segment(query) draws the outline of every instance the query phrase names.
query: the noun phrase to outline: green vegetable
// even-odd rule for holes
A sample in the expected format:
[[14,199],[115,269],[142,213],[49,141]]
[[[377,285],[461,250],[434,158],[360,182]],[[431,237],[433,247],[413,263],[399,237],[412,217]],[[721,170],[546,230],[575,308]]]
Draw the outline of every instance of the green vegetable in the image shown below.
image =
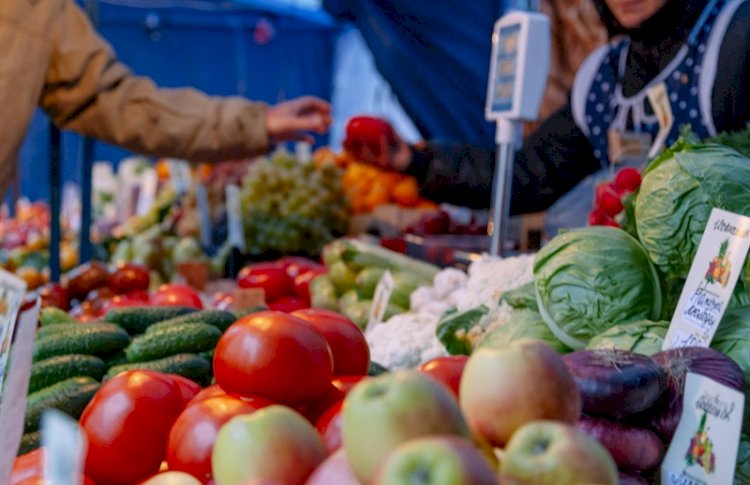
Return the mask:
[[341,242],[343,249],[340,258],[349,265],[355,268],[363,269],[367,267],[377,267],[397,272],[406,273],[425,283],[430,283],[439,270],[437,266],[417,260],[374,244],[367,243],[360,240],[348,239]]
[[44,326],[61,323],[75,323],[76,319],[72,316],[63,310],[55,307],[48,307],[41,310],[39,318],[39,322],[40,326]]
[[734,484],[743,484],[750,483],[750,436],[743,432],[741,435],[734,477]]
[[39,361],[32,365],[28,392],[33,392],[72,377],[85,376],[100,380],[106,371],[106,365],[103,360],[95,356],[79,354],[70,354],[66,355],[60,355]]
[[341,313],[350,319],[362,329],[364,329],[368,323],[370,310],[372,304],[372,300],[360,300],[362,301],[357,301],[345,307],[341,307]]
[[566,345],[574,349],[583,349],[592,337],[616,325],[646,319],[657,320],[661,313],[661,289],[657,274],[645,251],[636,240],[620,229],[602,226],[571,230],[556,236],[537,254],[534,264],[535,283],[540,314],[555,335]]
[[310,287],[311,303],[313,307],[322,308],[338,312],[339,308],[335,289],[330,279],[327,275],[319,275],[310,282]]
[[513,311],[509,320],[500,326],[489,331],[485,334],[479,342],[478,347],[501,348],[505,347],[518,340],[526,338],[539,340],[543,341],[561,353],[566,353],[571,350],[558,339],[554,335],[539,314],[540,313],[527,309],[519,309]]
[[184,323],[202,323],[214,326],[223,332],[233,323],[238,319],[232,312],[220,310],[201,310],[159,322],[148,327],[145,332],[147,334],[161,328],[172,325],[178,325]]
[[475,347],[477,335],[475,337],[471,330],[479,325],[480,320],[489,313],[489,308],[484,305],[481,305],[476,308],[460,312],[455,309],[450,310],[442,315],[437,325],[436,333],[439,340],[445,347],[448,352],[453,355],[469,355]]
[[179,325],[169,326],[156,331],[135,337],[125,351],[129,361],[133,363],[155,360],[172,355],[184,353],[197,353],[213,349],[221,336],[221,332],[215,326],[199,323],[186,323]]
[[207,384],[211,377],[211,363],[205,357],[193,354],[176,354],[164,358],[142,362],[118,365],[110,368],[106,375],[107,380],[122,372],[139,369],[143,369],[180,375],[201,384]]
[[592,338],[587,345],[587,349],[617,349],[626,350],[649,356],[661,351],[662,347],[670,322],[666,321],[659,321],[655,322],[647,320],[615,326],[600,334]]
[[95,322],[91,323],[60,323],[39,328],[35,337],[38,340],[52,335],[69,333],[83,327],[109,329],[107,330],[116,331],[124,330],[116,324],[104,322]]
[[78,354],[93,355],[101,357],[106,357],[114,354],[126,347],[130,340],[128,334],[122,328],[89,324],[76,324],[76,326],[68,330],[43,337],[34,342],[33,361],[37,362],[55,356],[67,354]]
[[30,394],[27,399],[25,417],[25,432],[29,433],[37,430],[43,414],[47,409],[56,409],[67,414],[75,419],[79,418],[88,403],[102,385],[90,377],[74,377],[45,388]]
[[129,363],[126,353],[123,348],[123,350],[113,355],[105,360],[107,367],[111,367],[117,365]]
[[[711,342],[710,347],[728,356],[742,369],[746,383],[750,383],[750,306],[730,308],[726,311]],[[746,432],[750,432],[750,406],[745,406],[744,413],[743,428]],[[750,400],[750,388],[746,392],[746,401]]]
[[[744,215],[750,215],[750,160],[732,149],[720,145],[700,144],[694,138],[682,137],[673,146],[666,150],[646,168],[636,202],[635,211],[637,229],[642,244],[652,261],[666,277],[672,280],[680,280],[686,278],[712,209],[718,208]],[[750,304],[747,263],[738,285],[736,304]]]
[[191,313],[196,312],[195,308],[176,306],[154,307],[133,307],[113,308],[106,313],[104,320],[108,322],[116,323],[126,330],[131,335],[143,333],[152,324]]
[[356,290],[360,297],[366,299],[372,299],[374,295],[376,287],[383,275],[385,271],[383,268],[373,267],[367,268],[360,271],[355,278]]
[[389,302],[395,305],[406,309],[410,309],[410,296],[423,282],[416,277],[407,273],[397,273],[393,274],[394,286]]
[[345,292],[338,301],[338,307],[344,312],[346,308],[356,304],[360,301],[357,291],[354,288]]
[[511,307],[515,309],[528,309],[538,311],[534,282],[532,281],[513,290],[504,292],[501,297],[501,301],[505,302]]
[[356,276],[354,272],[342,261],[336,261],[328,268],[328,277],[336,290],[339,294],[354,289],[356,284],[355,280]]
[[37,430],[33,432],[28,433],[24,433],[22,437],[17,455],[18,456],[28,453],[35,450],[41,446],[41,432]]

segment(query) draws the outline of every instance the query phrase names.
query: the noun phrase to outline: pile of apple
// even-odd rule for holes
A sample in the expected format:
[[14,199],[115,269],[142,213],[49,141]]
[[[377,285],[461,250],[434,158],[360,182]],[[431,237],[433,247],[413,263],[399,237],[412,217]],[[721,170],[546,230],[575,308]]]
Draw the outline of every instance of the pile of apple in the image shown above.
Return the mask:
[[626,198],[635,192],[639,187],[641,183],[641,175],[639,171],[629,166],[618,171],[614,179],[610,181],[599,184],[596,188],[594,200],[594,207],[588,218],[588,225],[603,225],[607,226],[620,227],[621,225],[616,219],[625,209]]

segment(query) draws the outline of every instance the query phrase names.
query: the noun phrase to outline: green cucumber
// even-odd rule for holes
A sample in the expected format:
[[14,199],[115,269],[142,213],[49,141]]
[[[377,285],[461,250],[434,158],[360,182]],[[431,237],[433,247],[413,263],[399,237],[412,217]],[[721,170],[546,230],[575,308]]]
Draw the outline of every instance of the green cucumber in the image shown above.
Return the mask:
[[39,328],[36,335],[36,340],[55,334],[68,332],[84,326],[96,328],[106,328],[115,331],[122,328],[113,323],[99,322],[93,322],[91,323],[60,323]]
[[100,380],[106,371],[106,365],[103,360],[95,356],[79,354],[70,354],[66,355],[60,355],[39,361],[32,365],[28,392],[31,393],[72,377],[85,376]]
[[25,432],[29,433],[37,430],[44,412],[49,409],[56,409],[70,416],[75,419],[79,418],[86,406],[101,386],[99,382],[90,377],[74,377],[45,388],[30,394],[27,399],[25,418]]
[[44,326],[62,323],[75,323],[76,319],[62,309],[55,307],[46,307],[40,311],[39,322],[40,326]]
[[35,450],[40,447],[41,443],[41,432],[37,430],[33,432],[23,434],[17,454],[19,456],[30,452]]
[[201,384],[205,384],[211,379],[211,364],[207,359],[201,356],[193,354],[178,354],[156,360],[118,365],[109,369],[106,378],[109,379],[122,372],[138,369],[144,369],[180,375]]
[[108,311],[103,319],[106,321],[116,323],[126,330],[130,335],[140,334],[146,331],[147,328],[155,323],[170,319],[191,313],[196,312],[195,308],[180,306],[150,307],[144,306],[142,307],[132,307],[114,308]]
[[112,367],[117,365],[129,363],[126,353],[125,353],[124,349],[119,352],[111,356],[105,360],[106,367]]
[[130,340],[126,331],[118,327],[114,327],[90,324],[81,324],[68,330],[54,333],[34,341],[33,361],[35,362],[59,355],[72,354],[79,354],[94,355],[100,357],[106,357],[114,354],[126,347]]
[[167,326],[185,323],[202,323],[214,326],[223,332],[233,323],[238,319],[232,312],[220,310],[202,310],[159,322],[149,327],[145,332],[147,334]]
[[180,325],[171,325],[146,334],[135,337],[125,351],[130,362],[140,362],[154,360],[181,353],[197,353],[213,349],[221,336],[221,331],[213,326],[201,323],[185,323]]

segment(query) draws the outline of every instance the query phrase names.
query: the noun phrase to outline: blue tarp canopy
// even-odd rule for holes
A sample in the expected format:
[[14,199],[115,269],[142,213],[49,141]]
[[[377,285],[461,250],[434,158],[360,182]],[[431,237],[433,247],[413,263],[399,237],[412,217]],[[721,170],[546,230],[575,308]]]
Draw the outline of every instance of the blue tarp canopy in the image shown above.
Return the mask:
[[332,15],[340,19],[353,21],[362,34],[373,55],[377,68],[390,84],[407,114],[411,117],[424,138],[473,143],[488,146],[494,145],[494,126],[484,120],[484,105],[491,47],[490,41],[494,22],[502,13],[507,0],[461,1],[457,0],[323,0],[323,6]]

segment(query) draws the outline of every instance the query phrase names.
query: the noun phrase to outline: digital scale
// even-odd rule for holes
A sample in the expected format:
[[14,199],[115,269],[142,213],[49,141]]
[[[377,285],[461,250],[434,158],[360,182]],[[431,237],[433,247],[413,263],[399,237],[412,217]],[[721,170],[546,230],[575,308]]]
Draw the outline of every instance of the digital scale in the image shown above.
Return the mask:
[[518,122],[535,120],[538,116],[539,109],[547,81],[551,46],[550,19],[545,15],[537,12],[512,10],[495,22],[492,38],[492,50],[485,113],[486,119],[497,123],[496,136],[497,149],[490,220],[488,226],[490,238],[490,255],[503,255],[509,215],[514,153]]

